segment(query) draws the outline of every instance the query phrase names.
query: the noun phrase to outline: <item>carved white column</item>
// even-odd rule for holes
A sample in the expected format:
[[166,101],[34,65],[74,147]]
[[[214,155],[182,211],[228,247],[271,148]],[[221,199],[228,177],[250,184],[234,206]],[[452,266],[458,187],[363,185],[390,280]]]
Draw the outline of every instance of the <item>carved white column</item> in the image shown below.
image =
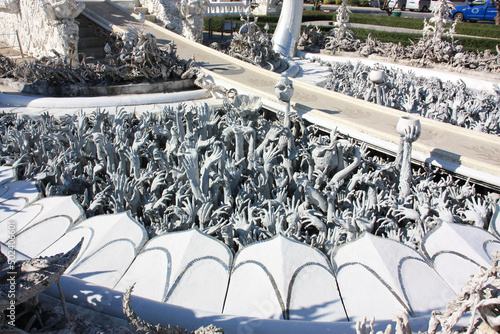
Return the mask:
[[296,51],[298,42],[300,35],[301,26],[303,10],[303,0],[284,0],[281,13],[273,38],[273,49],[286,57],[293,57]]

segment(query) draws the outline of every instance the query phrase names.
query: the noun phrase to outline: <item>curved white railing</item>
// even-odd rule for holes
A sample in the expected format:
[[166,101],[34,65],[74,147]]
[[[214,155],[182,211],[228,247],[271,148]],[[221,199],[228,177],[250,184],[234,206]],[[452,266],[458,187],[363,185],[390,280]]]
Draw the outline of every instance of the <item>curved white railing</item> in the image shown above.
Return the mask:
[[250,4],[250,1],[241,1],[239,2],[211,2],[206,11],[204,15],[211,16],[226,15],[235,14],[239,14],[243,13]]

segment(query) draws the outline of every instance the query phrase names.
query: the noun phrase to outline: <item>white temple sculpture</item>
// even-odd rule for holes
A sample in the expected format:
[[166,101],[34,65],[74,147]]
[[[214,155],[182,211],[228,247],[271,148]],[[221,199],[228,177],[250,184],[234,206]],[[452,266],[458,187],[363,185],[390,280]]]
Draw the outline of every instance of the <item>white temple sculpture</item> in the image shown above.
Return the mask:
[[187,38],[196,42],[202,43],[203,39],[203,30],[204,28],[203,15],[209,5],[209,0],[181,0],[179,5],[182,19],[182,35]]
[[273,36],[273,49],[277,52],[281,53],[284,57],[294,57],[296,51],[300,35],[303,7],[303,0],[284,0],[283,2],[281,14]]
[[189,39],[201,43],[203,39],[203,30],[204,26],[203,19],[203,15],[206,11],[210,3],[209,0],[152,0],[140,0],[140,4],[148,9],[148,13],[155,15],[158,21],[162,22],[166,28],[179,34],[180,34]]
[[400,166],[396,166],[397,169],[400,168],[399,185],[400,192],[399,193],[399,198],[404,199],[408,197],[411,193],[412,177],[411,157],[412,147],[412,143],[420,138],[421,129],[421,125],[418,119],[405,116],[402,116],[398,122],[396,127],[397,131],[400,135],[400,141],[398,155],[398,162],[400,162]]
[[85,7],[84,3],[73,0],[13,0],[4,2],[4,7],[0,3],[0,8],[9,8],[10,10],[4,11],[0,11],[0,19],[3,23],[2,33],[0,36],[0,40],[10,46],[18,48],[21,47],[21,51],[35,57],[48,56],[53,55],[53,50],[61,55],[77,61],[78,51],[79,29],[74,19],[82,12]]
[[284,117],[283,124],[286,128],[290,128],[291,123],[290,122],[290,108],[291,110],[290,101],[294,92],[293,81],[285,75],[281,75],[278,79],[275,88],[275,95],[280,101],[285,103]]
[[[453,3],[449,0],[440,0],[431,6],[431,10],[434,15],[433,17],[429,19],[429,23],[424,17],[424,23],[423,34],[425,38],[431,36],[437,43],[442,39],[443,35],[447,35],[449,37],[453,37],[455,31],[455,27],[457,22],[451,20],[450,15],[454,8]],[[451,26],[447,26],[448,23]]]
[[179,34],[182,34],[182,19],[179,12],[178,3],[170,0],[139,0],[141,6],[146,7],[149,13],[155,16],[158,21],[162,22],[164,26],[168,29],[173,31]]
[[257,0],[256,3],[257,3],[257,7],[256,7],[251,11],[255,15],[272,15],[279,14],[280,10],[280,8],[277,4],[278,0]]

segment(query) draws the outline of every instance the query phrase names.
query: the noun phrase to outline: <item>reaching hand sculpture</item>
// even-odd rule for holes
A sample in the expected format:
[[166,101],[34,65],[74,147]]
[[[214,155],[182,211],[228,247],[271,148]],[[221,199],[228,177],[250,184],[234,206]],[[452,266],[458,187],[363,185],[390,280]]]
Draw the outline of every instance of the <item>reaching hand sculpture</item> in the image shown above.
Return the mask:
[[418,119],[402,116],[397,125],[397,131],[400,135],[400,143],[397,160],[401,163],[400,167],[399,186],[399,198],[404,199],[411,194],[412,175],[411,162],[412,143],[420,138],[421,128],[420,122]]
[[[368,153],[366,146],[347,139],[335,130],[329,134],[299,118],[289,118],[289,129],[277,121],[264,119],[260,101],[255,97],[231,94],[220,109],[201,104],[167,107],[157,113],[147,112],[139,116],[120,111],[114,116],[104,110],[97,110],[88,116],[81,112],[67,119],[58,119],[45,115],[37,120],[8,114],[0,115],[0,158],[3,163],[15,164],[21,178],[36,179],[45,195],[76,195],[89,216],[128,210],[153,235],[197,227],[203,232],[216,236],[237,251],[242,246],[282,233],[302,242],[313,245],[326,253],[366,232],[388,237],[418,248],[423,234],[440,219],[461,222],[466,221],[483,227],[490,214],[490,200],[475,191],[472,183],[456,181],[452,176],[439,179],[430,167],[411,170],[411,143],[418,138],[420,128],[416,125],[397,126],[401,137],[401,149],[396,163]],[[277,84],[277,98],[290,102],[292,86]],[[400,170],[401,180],[396,179]],[[416,196],[407,196],[411,191]]]
[[290,101],[292,97],[294,92],[293,83],[291,79],[284,75],[281,75],[278,79],[275,88],[275,95],[280,101],[285,102],[285,107],[283,124],[286,128],[290,128]]

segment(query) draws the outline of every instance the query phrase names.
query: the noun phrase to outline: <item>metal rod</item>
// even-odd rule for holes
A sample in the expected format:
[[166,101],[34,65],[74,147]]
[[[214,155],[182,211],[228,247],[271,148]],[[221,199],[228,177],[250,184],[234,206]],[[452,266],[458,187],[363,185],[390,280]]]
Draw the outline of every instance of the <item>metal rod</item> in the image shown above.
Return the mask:
[[18,32],[18,30],[16,30],[16,34],[17,40],[19,47],[22,58],[24,59],[23,49],[22,48]]

